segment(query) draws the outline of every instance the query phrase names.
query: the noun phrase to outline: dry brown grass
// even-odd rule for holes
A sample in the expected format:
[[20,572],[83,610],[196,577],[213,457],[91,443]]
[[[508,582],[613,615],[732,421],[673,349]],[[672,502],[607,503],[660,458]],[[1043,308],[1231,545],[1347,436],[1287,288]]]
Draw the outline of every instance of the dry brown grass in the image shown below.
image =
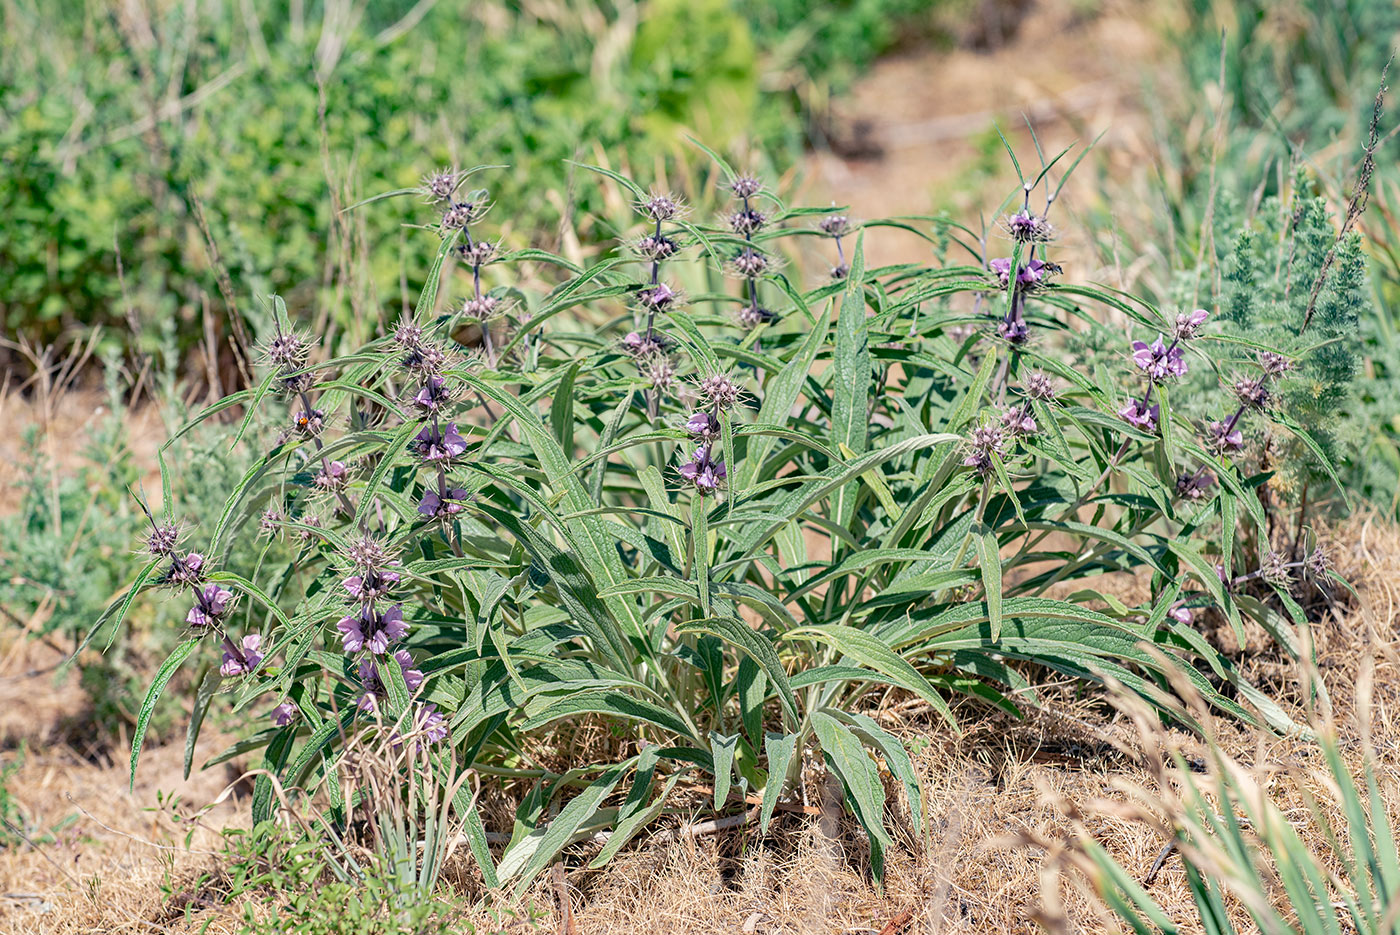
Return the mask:
[[[1077,832],[1090,833],[1137,879],[1143,880],[1166,839],[1158,819],[1171,777],[1138,758],[1146,747],[1132,719],[1068,684],[1046,684],[1041,702],[1024,720],[964,710],[965,734],[955,737],[917,705],[889,703],[878,715],[912,742],[927,798],[929,832],[922,842],[905,833],[889,855],[884,891],[872,887],[862,834],[851,818],[779,813],[766,839],[752,829],[628,849],[600,872],[583,869],[586,859],[565,862],[575,930],[586,935],[647,931],[790,933],[902,931],[1004,933],[1036,931],[1039,913],[1059,931],[1110,931],[1115,927],[1077,876],[1062,873],[1041,848],[1016,845],[1012,839],[1039,839],[1054,848]],[[193,886],[199,872],[217,867],[215,827],[247,819],[243,798],[210,815],[210,828],[196,832],[192,852],[179,849],[179,829],[154,810],[156,790],[177,788],[180,749],[171,745],[149,751],[135,794],[126,794],[124,766],[88,762],[61,748],[34,748],[9,785],[35,826],[48,827],[76,814],[78,821],[38,848],[23,847],[0,854],[0,893],[36,896],[0,900],[0,932],[165,931],[236,931],[234,910],[199,902],[210,897]],[[1332,531],[1340,571],[1357,585],[1365,606],[1326,616],[1315,628],[1319,670],[1356,766],[1360,760],[1353,691],[1364,658],[1375,658],[1371,741],[1394,780],[1400,746],[1400,671],[1392,648],[1398,614],[1394,583],[1400,579],[1400,530],[1363,517]],[[1306,744],[1226,723],[1216,726],[1221,750],[1258,775],[1281,806],[1300,815],[1310,795],[1327,802],[1326,785]],[[1197,931],[1184,875],[1173,858],[1149,890],[1185,931]],[[1266,653],[1240,660],[1253,679],[1275,682],[1286,700],[1298,685]],[[230,777],[219,773],[195,776],[180,791],[192,804],[211,799]],[[1159,730],[1147,740],[1176,743],[1194,758],[1206,752],[1195,737]],[[544,879],[515,909],[556,905],[553,884]],[[477,894],[474,874],[459,865],[450,875],[468,898]],[[463,910],[484,931],[505,930],[481,910]],[[34,723],[58,709],[34,693]],[[1373,632],[1389,640],[1377,654],[1366,648]],[[12,694],[10,706],[23,710],[25,700]],[[808,793],[820,803],[823,789],[814,785]]]

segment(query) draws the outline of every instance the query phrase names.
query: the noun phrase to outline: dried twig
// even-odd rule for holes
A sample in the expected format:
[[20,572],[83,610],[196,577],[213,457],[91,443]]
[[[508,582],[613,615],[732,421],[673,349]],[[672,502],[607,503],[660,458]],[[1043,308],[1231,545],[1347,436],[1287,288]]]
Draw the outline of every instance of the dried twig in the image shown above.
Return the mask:
[[1370,193],[1370,183],[1375,167],[1375,154],[1381,144],[1379,125],[1383,111],[1385,95],[1388,89],[1386,82],[1389,68],[1393,61],[1393,54],[1383,68],[1379,87],[1373,103],[1373,109],[1368,129],[1368,138],[1351,197],[1340,229],[1322,264],[1310,294],[1307,308],[1299,331],[1300,335],[1306,331],[1313,317],[1320,293],[1326,282],[1335,258],[1337,248],[1366,209]]

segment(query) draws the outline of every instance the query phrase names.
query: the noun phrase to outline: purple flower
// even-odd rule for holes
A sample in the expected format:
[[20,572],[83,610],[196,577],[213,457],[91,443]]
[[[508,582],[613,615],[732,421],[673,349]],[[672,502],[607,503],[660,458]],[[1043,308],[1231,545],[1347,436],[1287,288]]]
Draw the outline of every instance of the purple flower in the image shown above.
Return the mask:
[[1262,378],[1242,378],[1236,380],[1233,388],[1237,397],[1244,405],[1256,408],[1262,408],[1269,402],[1270,393]]
[[165,579],[170,583],[179,586],[199,584],[203,577],[201,573],[204,563],[204,558],[200,553],[190,552],[183,556],[173,558],[170,566],[166,573]]
[[396,604],[381,613],[371,605],[364,606],[358,614],[342,618],[337,625],[345,652],[358,652],[365,649],[374,654],[381,655],[386,652],[390,643],[403,638],[407,633],[408,628],[402,617],[402,604]]
[[1202,500],[1214,482],[1214,477],[1204,470],[1194,474],[1179,476],[1175,486],[1176,495],[1185,500],[1193,502]]
[[[1044,261],[1032,258],[1019,268],[1017,272],[1017,284],[1021,287],[1030,287],[1040,284],[1044,279],[1048,271]],[[1004,289],[1008,284],[1012,260],[1010,257],[992,259],[989,263],[990,270],[998,277],[999,285]]]
[[426,461],[445,461],[462,455],[467,449],[466,442],[457,431],[455,423],[448,423],[445,431],[436,426],[426,426],[415,438],[418,454]]
[[1004,222],[1005,229],[1016,240],[1023,243],[1043,242],[1049,240],[1052,234],[1052,228],[1047,219],[1044,217],[1031,214],[1028,210],[1023,209],[1017,213],[1006,218]]
[[293,427],[300,434],[307,437],[317,435],[323,430],[325,414],[321,410],[313,408],[309,411],[303,410],[298,411],[293,421]]
[[691,482],[702,496],[714,493],[728,475],[723,460],[716,460],[711,457],[710,447],[706,445],[697,450],[692,460],[680,466],[679,471],[683,478]]
[[1028,406],[1008,408],[1002,415],[1002,426],[1012,434],[1035,434],[1038,430],[1038,426]]
[[1177,602],[1168,612],[1169,617],[1184,625],[1190,625],[1194,619],[1192,611],[1185,606],[1184,602]]
[[691,415],[686,424],[687,431],[693,435],[704,438],[712,437],[718,434],[720,430],[719,422],[708,412],[702,411]]
[[1025,321],[1020,319],[1004,319],[998,323],[997,330],[998,334],[1010,344],[1017,345],[1025,343],[1028,338],[1028,327]]
[[199,593],[196,605],[188,611],[185,622],[191,626],[202,627],[213,625],[227,610],[233,598],[233,593],[215,584],[210,584]]
[[1281,355],[1270,352],[1261,352],[1258,356],[1258,363],[1266,375],[1277,376],[1291,369],[1293,363]]
[[417,723],[418,728],[422,733],[425,740],[430,744],[434,744],[446,739],[449,733],[445,718],[432,703],[421,707]]
[[[366,658],[360,664],[358,671],[365,690],[357,702],[357,707],[363,711],[372,711],[376,709],[378,699],[385,697],[387,692],[379,675],[378,661]],[[414,668],[412,657],[407,650],[400,649],[393,653],[393,659],[398,663],[405,685],[410,692],[414,692],[423,684],[425,677],[423,672]]]
[[1132,343],[1134,363],[1154,382],[1160,382],[1171,376],[1182,376],[1187,372],[1188,366],[1184,358],[1182,350],[1177,343],[1167,346],[1160,335],[1151,345],[1139,341]]
[[412,398],[412,404],[416,407],[427,412],[434,412],[450,399],[450,395],[447,390],[445,379],[440,376],[429,376],[416,395]]
[[1220,451],[1238,451],[1242,449],[1244,444],[1243,435],[1237,424],[1233,426],[1228,422],[1222,421],[1211,421],[1208,427],[1208,442],[1214,448]]
[[259,651],[261,638],[257,633],[244,636],[239,647],[225,637],[223,641],[223,653],[220,671],[223,676],[228,677],[251,673],[261,661],[263,657]]
[[1181,313],[1177,315],[1173,331],[1173,336],[1176,341],[1183,341],[1193,339],[1209,316],[1207,309],[1197,309],[1190,313]]
[[669,307],[678,297],[677,293],[667,284],[663,282],[643,288],[637,294],[638,301],[645,308],[652,310],[663,310]]
[[348,477],[345,463],[338,461],[329,461],[315,476],[315,486],[325,490],[337,491],[344,488]]
[[350,595],[353,600],[368,602],[387,596],[391,588],[400,582],[400,575],[396,572],[384,570],[371,570],[362,575],[350,576],[343,580],[342,586]]
[[453,516],[461,512],[464,508],[464,502],[468,496],[468,492],[461,488],[448,489],[445,494],[441,494],[435,489],[430,488],[426,491],[419,504],[417,510],[423,516],[442,518]]
[[275,707],[270,714],[270,719],[276,727],[284,727],[296,720],[300,712],[296,705],[290,701],[285,701]]
[[1155,431],[1160,413],[1160,407],[1156,405],[1147,406],[1142,400],[1134,399],[1128,402],[1118,413],[1125,421],[1137,428],[1150,433]]
[[641,358],[663,353],[666,349],[667,342],[664,336],[654,332],[649,338],[637,332],[629,332],[622,340],[623,349],[630,355],[637,358]]
[[969,453],[963,460],[963,466],[975,468],[979,474],[985,474],[994,467],[993,455],[1001,458],[1006,452],[1006,437],[1001,427],[994,424],[986,424],[975,427],[968,438]]

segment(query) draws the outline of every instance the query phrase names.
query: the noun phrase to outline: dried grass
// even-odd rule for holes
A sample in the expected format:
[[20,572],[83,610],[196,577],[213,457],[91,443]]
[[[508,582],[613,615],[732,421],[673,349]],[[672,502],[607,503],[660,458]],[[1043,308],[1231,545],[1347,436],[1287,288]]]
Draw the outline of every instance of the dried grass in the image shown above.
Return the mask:
[[[632,847],[599,872],[569,862],[565,879],[576,931],[587,935],[647,931],[688,933],[949,932],[1010,933],[1038,931],[1037,917],[1057,931],[1113,931],[1115,927],[1077,876],[1064,873],[1042,848],[1015,845],[1013,839],[1040,839],[1053,851],[1078,828],[1089,832],[1140,881],[1146,876],[1165,843],[1161,821],[1143,820],[1163,798],[1163,776],[1138,758],[1145,745],[1134,724],[1097,695],[1085,695],[1069,683],[1042,687],[1042,703],[1022,721],[965,708],[963,736],[953,736],[925,710],[894,697],[877,715],[912,742],[928,802],[929,832],[921,843],[905,832],[889,855],[884,892],[872,887],[863,836],[853,820],[824,807],[821,818],[780,812],[765,839],[753,829]],[[135,794],[126,794],[123,766],[90,764],[62,748],[32,752],[9,786],[37,827],[51,826],[82,807],[90,813],[48,845],[0,853],[0,893],[38,897],[0,900],[0,930],[8,932],[172,931],[236,932],[235,911],[192,888],[200,873],[216,868],[217,825],[246,821],[246,799],[211,815],[211,827],[196,832],[192,851],[156,849],[181,843],[162,813],[139,811],[153,806],[157,790],[177,787],[181,750],[172,746],[150,750]],[[1320,673],[1356,765],[1360,758],[1354,687],[1373,636],[1379,635],[1370,718],[1371,743],[1392,775],[1383,788],[1394,795],[1399,735],[1400,670],[1394,651],[1400,559],[1400,529],[1364,516],[1329,531],[1339,571],[1357,586],[1363,606],[1327,615],[1315,627]],[[1231,758],[1252,768],[1283,808],[1302,810],[1311,796],[1327,802],[1325,782],[1307,744],[1221,723],[1216,741]],[[1175,858],[1168,860],[1149,890],[1184,931],[1195,931],[1191,898]],[[555,907],[554,884],[545,879],[514,907],[520,919],[504,924],[483,909],[464,908],[466,919],[485,931],[529,930],[530,907]],[[1297,684],[1264,653],[1240,661],[1252,677],[1275,681],[1285,697]],[[192,804],[211,799],[229,778],[221,773],[194,777],[181,791]],[[478,887],[461,854],[448,877],[470,901]],[[1160,732],[1153,740],[1172,742],[1197,758],[1204,750],[1199,740],[1179,732]],[[592,725],[580,725],[567,745],[592,750],[601,742]],[[31,723],[52,715],[55,707],[32,694]],[[1319,830],[1299,822],[1306,840],[1324,850]],[[497,827],[509,814],[495,802],[487,823]],[[9,717],[24,717],[26,701],[12,696]]]

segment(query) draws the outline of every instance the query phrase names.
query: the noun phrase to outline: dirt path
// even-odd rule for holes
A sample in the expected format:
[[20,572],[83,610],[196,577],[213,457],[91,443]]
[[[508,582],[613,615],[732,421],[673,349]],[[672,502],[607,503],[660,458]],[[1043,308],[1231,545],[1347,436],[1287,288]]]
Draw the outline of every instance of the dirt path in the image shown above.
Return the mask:
[[[807,164],[807,203],[847,203],[857,218],[934,213],[945,208],[958,220],[976,228],[979,211],[990,211],[1018,182],[993,129],[999,125],[1017,151],[1026,173],[1036,172],[1034,144],[1022,115],[1030,119],[1047,155],[1071,144],[1085,145],[1103,133],[1096,155],[1112,168],[1144,156],[1149,130],[1145,77],[1159,87],[1168,82],[1157,6],[1123,0],[1102,4],[1093,18],[1083,14],[1084,4],[1063,0],[1041,0],[1026,14],[1012,42],[992,51],[924,49],[883,60],[833,107],[834,136],[847,144],[840,149],[862,148],[877,153],[868,157],[844,157],[831,150],[811,154]],[[912,235],[878,229],[867,240],[868,259],[875,264],[926,261],[928,245]],[[1061,202],[1070,214],[1096,196],[1090,172],[1082,172],[1067,186]],[[1084,245],[1070,232],[1059,246],[1077,256]]]

